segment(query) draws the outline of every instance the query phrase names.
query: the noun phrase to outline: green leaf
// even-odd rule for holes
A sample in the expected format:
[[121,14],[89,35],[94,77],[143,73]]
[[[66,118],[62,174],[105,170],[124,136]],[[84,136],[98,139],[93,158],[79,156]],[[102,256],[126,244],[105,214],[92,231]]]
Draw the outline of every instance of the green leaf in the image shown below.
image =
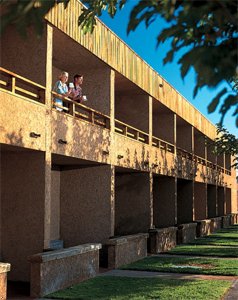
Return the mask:
[[227,92],[227,88],[225,88],[217,94],[212,100],[208,106],[208,113],[211,113],[215,111],[220,101],[220,98]]

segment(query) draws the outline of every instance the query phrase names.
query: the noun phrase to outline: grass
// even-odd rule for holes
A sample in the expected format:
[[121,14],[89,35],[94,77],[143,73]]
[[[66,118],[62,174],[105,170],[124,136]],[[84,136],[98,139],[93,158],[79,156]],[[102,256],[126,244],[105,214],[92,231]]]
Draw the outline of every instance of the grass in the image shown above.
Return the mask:
[[179,245],[168,252],[170,254],[176,254],[206,256],[229,257],[238,257],[238,225],[233,225],[226,229],[222,229],[218,231],[214,234],[205,237],[199,238],[188,244]]
[[185,244],[183,245],[179,245],[172,249],[167,253],[172,254],[192,255],[203,256],[208,256],[227,257],[232,257],[237,258],[238,256],[238,247],[223,246],[205,245],[194,244],[194,245],[189,244]]
[[227,275],[238,276],[238,260],[225,259],[203,258],[181,257],[164,257],[154,256],[152,257],[148,257],[144,259],[130,264],[122,267],[122,269],[136,270],[153,271],[161,272],[182,273],[200,274],[215,275]]
[[105,300],[139,300],[154,299],[166,300],[170,299],[177,300],[215,300],[220,299],[231,285],[231,282],[222,280],[196,280],[192,281],[188,280],[170,280],[154,278],[131,278],[106,276],[104,277],[97,277],[59,292],[48,295],[49,298],[57,299],[92,300],[102,299]]
[[206,245],[225,246],[238,247],[238,225],[234,225],[230,227],[228,228],[230,229],[222,229],[218,231],[214,234],[200,238],[197,239],[191,243],[190,244],[202,245]]

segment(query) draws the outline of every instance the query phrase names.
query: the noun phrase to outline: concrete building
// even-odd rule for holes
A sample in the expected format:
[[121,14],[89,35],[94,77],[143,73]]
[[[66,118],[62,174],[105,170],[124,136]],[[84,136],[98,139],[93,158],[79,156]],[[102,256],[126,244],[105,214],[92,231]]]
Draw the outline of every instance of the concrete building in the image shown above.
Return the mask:
[[[92,277],[98,270],[99,248],[101,265],[113,267],[146,255],[146,241],[150,230],[166,228],[176,228],[180,225],[206,219],[212,219],[237,212],[237,205],[235,172],[230,168],[231,156],[215,156],[209,143],[216,135],[216,127],[211,123],[108,28],[100,21],[93,34],[84,35],[76,23],[82,6],[77,0],[70,0],[67,10],[60,3],[46,16],[44,33],[39,40],[30,29],[27,40],[22,40],[11,26],[1,40],[0,97],[1,101],[0,118],[0,156],[1,162],[0,193],[0,257],[1,261],[11,264],[11,270],[8,274],[9,279],[15,281],[31,281],[33,295],[41,295],[78,281],[73,277],[67,282],[56,283],[59,277],[68,276],[74,272],[85,278]],[[53,107],[52,87],[58,78],[59,73],[64,70],[69,72],[71,82],[75,73],[85,74],[83,89],[89,100],[83,105],[64,99],[64,110],[60,111]],[[54,288],[42,287],[46,278],[54,281]],[[78,267],[72,272],[72,265]],[[61,259],[61,266],[56,264]]]

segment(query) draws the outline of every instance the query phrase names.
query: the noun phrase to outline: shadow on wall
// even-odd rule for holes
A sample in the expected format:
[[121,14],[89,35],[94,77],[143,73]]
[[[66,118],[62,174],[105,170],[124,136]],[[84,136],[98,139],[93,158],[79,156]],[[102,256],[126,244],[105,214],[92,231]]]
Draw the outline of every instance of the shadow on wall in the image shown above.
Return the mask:
[[[23,139],[22,128],[17,132],[14,131],[10,133],[6,133],[5,135],[6,143],[10,145],[19,146],[24,147]],[[4,127],[2,125],[0,128],[1,132],[2,130],[5,131]],[[33,142],[32,143],[33,145]]]
[[[85,122],[81,121],[59,112],[53,112],[52,117],[52,144],[53,152],[57,152],[59,154],[70,156],[84,158],[82,159],[88,160],[95,161],[103,163],[109,163],[110,145],[111,144],[110,131],[101,127]],[[66,142],[60,146],[59,142],[60,139]]]

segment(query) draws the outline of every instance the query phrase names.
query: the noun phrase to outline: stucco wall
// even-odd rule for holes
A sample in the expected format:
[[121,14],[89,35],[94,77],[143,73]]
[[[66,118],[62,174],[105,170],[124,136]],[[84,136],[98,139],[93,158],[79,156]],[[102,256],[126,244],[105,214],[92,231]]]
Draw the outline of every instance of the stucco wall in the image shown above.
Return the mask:
[[[40,150],[45,150],[45,115],[46,111],[44,105],[36,103],[31,101],[27,101],[15,96],[0,91],[1,106],[0,113],[0,143],[8,144],[18,146]],[[29,134],[33,132],[41,136],[37,138],[32,138]]]
[[214,185],[209,185],[208,183],[207,188],[207,202],[208,214],[208,218],[212,218],[217,216],[216,210],[217,202],[217,193],[216,186]]
[[15,28],[9,26],[1,38],[1,43],[5,47],[1,47],[1,66],[15,73],[39,84],[45,86],[46,80],[46,35],[45,30],[41,38],[38,38],[34,31],[29,30],[27,39],[20,36],[15,30]]
[[231,193],[231,189],[229,188],[225,188],[225,214],[228,214],[232,212],[232,207],[231,202],[232,204]]
[[1,201],[2,209],[1,213],[2,231],[2,259],[11,264],[11,271],[7,277],[11,280],[29,281],[30,271],[30,267],[27,261],[28,256],[43,251],[44,217],[44,203],[45,189],[44,185],[45,181],[44,172],[44,157],[43,153],[37,152],[3,152],[1,155]]
[[187,124],[183,123],[182,125],[178,125],[176,129],[176,143],[177,147],[181,148],[189,152],[192,152],[192,138],[193,140],[192,133],[192,126],[189,124]]
[[61,171],[60,186],[61,197],[60,214],[60,226],[61,238],[64,242],[64,246],[68,247],[86,243],[103,242],[111,236],[111,172],[110,166],[97,166],[85,168],[65,171]]
[[193,182],[191,181],[184,180],[178,179],[177,182],[177,223],[179,224],[188,223],[193,221]]
[[148,95],[135,94],[129,93],[131,92],[125,93],[127,94],[118,92],[115,96],[115,117],[116,119],[143,131],[147,133],[149,132],[149,99]]
[[149,174],[139,174],[116,173],[115,188],[115,235],[123,235],[136,233],[143,232],[147,232],[150,227],[150,178]]
[[206,198],[207,200],[206,191],[206,184],[197,182],[195,182],[194,185],[194,220],[202,220],[207,218],[207,203]]
[[[174,131],[174,113],[162,113],[154,112],[153,115],[153,130],[152,132],[153,136],[157,137],[161,139],[170,143],[174,144],[175,140]],[[154,106],[154,101],[153,104]]]
[[156,228],[160,228],[172,226],[176,224],[176,187],[175,178],[162,176],[157,177],[153,176],[153,213],[154,217],[153,218],[154,224]]
[[218,212],[218,216],[223,216],[224,214],[224,210],[225,196],[225,192],[223,187],[217,187],[217,198]]
[[199,132],[195,129],[194,132],[194,154],[203,158],[205,158],[205,141],[204,136],[203,134]]
[[[93,125],[89,123],[78,120],[70,116],[64,115],[55,111],[52,114],[53,119],[52,124],[52,152],[64,155],[86,159],[88,160],[106,163],[110,163],[110,156],[103,154],[103,150],[110,151],[110,131],[101,127]],[[58,141],[60,139],[67,141],[67,144],[59,144]]]
[[109,116],[110,114],[110,77],[111,71],[109,66],[102,65],[102,68],[96,68],[81,69],[80,72],[84,75],[84,79],[82,87],[83,89],[83,94],[87,96],[88,101],[84,103],[87,106],[97,110]]

